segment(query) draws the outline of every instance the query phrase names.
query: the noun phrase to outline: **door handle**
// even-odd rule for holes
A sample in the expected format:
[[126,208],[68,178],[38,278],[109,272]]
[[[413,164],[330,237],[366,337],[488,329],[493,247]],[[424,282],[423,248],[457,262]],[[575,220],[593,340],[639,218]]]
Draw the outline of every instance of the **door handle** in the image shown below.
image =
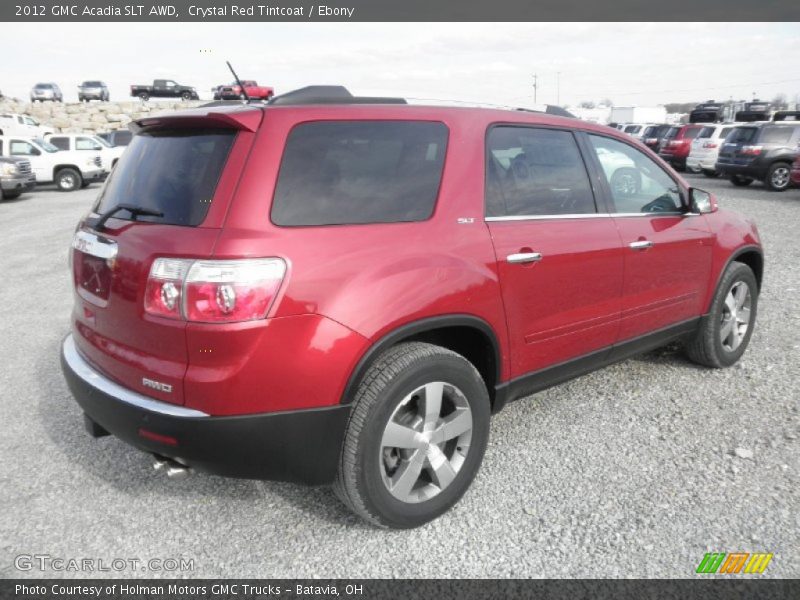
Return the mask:
[[507,256],[507,262],[514,264],[522,264],[541,261],[542,259],[542,254],[537,252],[529,252],[527,253],[521,253],[511,254]]
[[655,243],[649,240],[639,240],[634,242],[629,243],[629,247],[634,250],[641,250],[653,247]]

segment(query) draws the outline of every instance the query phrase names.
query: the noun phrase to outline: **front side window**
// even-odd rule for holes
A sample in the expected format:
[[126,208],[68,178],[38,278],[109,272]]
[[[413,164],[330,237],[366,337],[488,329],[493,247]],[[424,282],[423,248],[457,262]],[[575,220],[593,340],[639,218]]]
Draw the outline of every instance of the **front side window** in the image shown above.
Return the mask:
[[616,213],[683,213],[683,206],[678,185],[662,168],[641,151],[629,145],[613,139],[596,135],[588,135],[609,186]]
[[282,159],[271,212],[272,222],[282,226],[309,226],[423,221],[432,215],[440,186],[448,137],[448,129],[443,123],[416,121],[319,121],[296,125],[289,134]]
[[588,214],[597,212],[588,174],[574,137],[571,132],[551,129],[513,126],[495,126],[490,130],[487,140],[486,189],[486,216],[492,217],[507,216],[550,216],[570,214]]
[[24,141],[12,140],[9,147],[11,156],[31,156],[40,154],[32,144]]

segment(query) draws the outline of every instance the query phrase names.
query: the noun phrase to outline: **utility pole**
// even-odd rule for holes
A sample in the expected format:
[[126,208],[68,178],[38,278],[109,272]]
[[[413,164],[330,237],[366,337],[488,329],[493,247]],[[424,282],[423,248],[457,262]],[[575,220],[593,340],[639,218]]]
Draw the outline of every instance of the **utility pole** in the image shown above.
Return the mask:
[[538,103],[537,102],[537,86],[538,78],[537,74],[533,74],[533,79],[534,99],[534,104]]

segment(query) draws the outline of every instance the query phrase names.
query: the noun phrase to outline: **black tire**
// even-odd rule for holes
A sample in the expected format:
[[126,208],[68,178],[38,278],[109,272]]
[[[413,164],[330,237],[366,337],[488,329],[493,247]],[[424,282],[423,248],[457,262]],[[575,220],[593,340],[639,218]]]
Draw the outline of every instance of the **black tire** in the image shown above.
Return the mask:
[[139,96],[140,100],[145,101],[149,100],[149,94],[146,92],[140,92],[138,96]]
[[[733,261],[726,269],[717,287],[709,313],[704,317],[694,338],[688,341],[685,346],[686,352],[691,360],[701,365],[714,368],[719,368],[731,366],[738,361],[748,346],[756,321],[759,289],[754,273],[747,265]],[[725,349],[721,336],[721,330],[726,309],[725,300],[732,288],[742,281],[748,288],[750,296],[749,321],[747,329],[738,347],[734,350]]]
[[[380,355],[367,372],[357,391],[347,427],[334,492],[355,513],[374,525],[405,529],[419,526],[443,514],[457,502],[468,488],[480,466],[488,439],[490,415],[490,402],[485,384],[475,367],[462,356],[442,347],[420,342],[401,343]],[[409,394],[421,387],[436,382],[443,382],[461,392],[460,401],[467,402],[472,415],[471,436],[463,462],[452,480],[429,499],[413,502],[405,502],[395,497],[384,482],[387,456],[381,444],[386,425]],[[430,448],[426,451],[417,448],[413,454],[422,453],[423,467],[415,486],[427,477],[432,483]],[[450,449],[453,457],[461,447]],[[411,402],[420,402],[415,395]]]
[[56,171],[54,180],[59,191],[69,192],[77,190],[81,188],[83,182],[82,177],[79,171],[71,167],[65,167]]
[[744,187],[749,186],[753,182],[752,178],[743,177],[738,175],[732,175],[730,178],[731,183],[738,187]]
[[92,182],[83,180],[80,187],[83,189],[83,188],[87,188],[91,183]]
[[777,162],[772,164],[768,170],[764,183],[768,190],[778,192],[784,191],[790,187],[791,183],[790,175],[791,165],[785,162]]
[[181,98],[185,101],[189,101],[192,97],[192,94],[189,92],[184,92],[181,94]]
[[1,200],[12,200],[18,198],[22,193],[22,191],[3,191],[0,197]]
[[703,175],[709,178],[714,178],[718,177],[719,173],[717,171],[709,169],[703,169],[702,171]]

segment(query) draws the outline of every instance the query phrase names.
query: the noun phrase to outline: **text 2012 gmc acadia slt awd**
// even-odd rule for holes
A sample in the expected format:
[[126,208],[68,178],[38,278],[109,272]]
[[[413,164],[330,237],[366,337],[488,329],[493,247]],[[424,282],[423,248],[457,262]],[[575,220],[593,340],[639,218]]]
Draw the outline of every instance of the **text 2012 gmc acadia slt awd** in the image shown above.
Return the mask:
[[137,120],[136,135],[75,234],[70,258],[75,291],[71,333],[63,343],[62,368],[93,436],[111,434],[155,456],[172,473],[189,468],[231,476],[334,485],[339,497],[357,514],[378,525],[408,529],[433,519],[457,502],[474,478],[486,449],[490,417],[507,402],[636,353],[682,339],[692,360],[712,368],[734,364],[746,349],[754,327],[763,263],[758,231],[750,219],[719,209],[711,194],[692,188],[656,155],[622,133],[574,119],[533,112],[403,105],[390,99],[303,98],[303,94],[264,106],[207,107]]

